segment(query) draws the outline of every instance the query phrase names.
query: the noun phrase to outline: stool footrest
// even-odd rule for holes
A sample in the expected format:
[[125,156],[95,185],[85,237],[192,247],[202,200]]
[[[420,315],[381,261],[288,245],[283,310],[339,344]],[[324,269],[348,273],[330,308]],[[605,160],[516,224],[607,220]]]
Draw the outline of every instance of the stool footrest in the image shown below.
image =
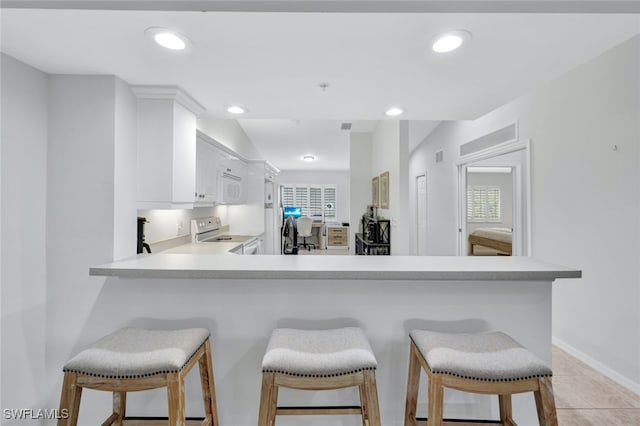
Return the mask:
[[[466,419],[450,419],[444,418],[442,425],[445,426],[461,426],[491,425],[502,425],[502,422],[499,420],[480,420],[474,419],[470,420]],[[419,424],[427,424],[428,419],[424,417],[417,417],[416,420]]]
[[303,407],[277,407],[276,412],[277,415],[352,415],[362,415],[362,410],[361,406],[331,406],[313,407],[305,406]]
[[[123,426],[168,426],[168,417],[126,417],[123,421]],[[200,426],[209,425],[210,421],[205,423],[205,419],[198,417],[187,417],[185,422],[185,426]]]
[[120,418],[120,415],[114,412],[100,425],[103,426],[110,426]]

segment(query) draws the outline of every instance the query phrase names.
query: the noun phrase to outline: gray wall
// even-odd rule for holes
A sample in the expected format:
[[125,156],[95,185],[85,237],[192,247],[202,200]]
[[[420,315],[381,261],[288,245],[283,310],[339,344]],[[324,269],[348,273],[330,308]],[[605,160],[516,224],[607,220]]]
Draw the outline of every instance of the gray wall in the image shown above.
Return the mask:
[[[57,407],[62,377],[61,366],[73,355],[109,331],[88,325],[87,320],[99,299],[105,279],[88,276],[89,266],[111,261],[115,255],[135,254],[134,244],[129,245],[123,241],[136,241],[132,226],[135,222],[135,193],[124,184],[129,176],[131,188],[135,182],[135,163],[126,155],[134,150],[135,126],[123,115],[136,109],[135,99],[124,85],[114,76],[51,76],[49,91],[49,145],[47,163],[47,262],[46,379],[43,389],[49,399],[47,406]],[[109,397],[101,392],[88,392],[83,397],[83,409],[91,410],[109,406]],[[115,217],[120,228],[114,229],[114,214],[116,207],[119,213]],[[120,312],[116,310],[111,313],[118,318]]]
[[[46,383],[44,383],[46,342],[45,329],[46,295],[46,262],[45,239],[46,233],[47,145],[48,114],[47,103],[47,75],[2,53],[1,60],[1,90],[2,94],[1,117],[2,122],[1,131],[1,271],[0,279],[1,309],[1,355],[2,387],[0,403],[1,408],[17,408],[44,407]],[[27,421],[14,421],[6,420],[8,424],[32,424]]]
[[[411,176],[427,172],[428,180],[430,254],[454,254],[456,245],[456,155],[459,145],[517,121],[521,139],[531,139],[532,239],[532,255],[537,258],[582,269],[584,278],[580,280],[560,280],[554,284],[553,334],[559,344],[633,389],[640,392],[640,270],[638,263],[640,223],[640,38],[637,36],[536,90],[473,121],[442,123],[414,152],[410,162]],[[432,157],[439,148],[444,150],[445,162],[435,164]]]

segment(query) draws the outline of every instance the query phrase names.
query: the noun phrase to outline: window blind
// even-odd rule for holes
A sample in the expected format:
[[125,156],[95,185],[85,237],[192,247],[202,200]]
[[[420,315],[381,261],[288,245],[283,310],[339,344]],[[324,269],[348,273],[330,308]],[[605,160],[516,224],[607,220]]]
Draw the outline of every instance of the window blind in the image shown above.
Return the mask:
[[323,221],[333,221],[337,220],[337,185],[305,184],[282,184],[281,189],[282,203],[283,207],[302,207],[302,216],[308,216],[321,217]]
[[500,187],[496,186],[469,186],[467,189],[467,221],[480,221],[497,222],[501,221],[501,210]]
[[324,191],[323,209],[323,213],[325,221],[337,221],[337,212],[336,208],[337,200],[337,187],[332,185],[325,185],[323,189]]

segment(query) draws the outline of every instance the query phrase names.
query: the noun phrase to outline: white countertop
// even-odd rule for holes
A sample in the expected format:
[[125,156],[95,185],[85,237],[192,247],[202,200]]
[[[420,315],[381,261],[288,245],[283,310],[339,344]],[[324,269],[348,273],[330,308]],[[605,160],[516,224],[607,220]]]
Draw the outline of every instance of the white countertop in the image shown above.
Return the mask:
[[161,253],[131,258],[90,268],[90,276],[113,276],[135,278],[215,278],[254,279],[297,279],[301,280],[320,279],[388,280],[498,280],[551,281],[557,278],[581,278],[581,270],[551,264],[527,257],[496,257],[372,256],[325,255],[321,256],[289,255],[270,255],[232,256],[212,253],[219,250],[231,250],[226,245],[232,246],[237,243],[216,243],[207,248],[181,246]]
[[163,251],[157,254],[183,254],[216,255],[234,254],[230,252],[244,244],[241,242],[217,242],[209,243],[205,242],[203,243],[188,243]]

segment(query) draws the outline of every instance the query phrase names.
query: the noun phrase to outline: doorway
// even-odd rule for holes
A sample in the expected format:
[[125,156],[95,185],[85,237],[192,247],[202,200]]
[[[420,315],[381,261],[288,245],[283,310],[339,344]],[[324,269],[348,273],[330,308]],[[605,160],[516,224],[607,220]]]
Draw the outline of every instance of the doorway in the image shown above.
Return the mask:
[[458,255],[526,256],[531,254],[530,245],[530,195],[529,176],[530,172],[529,151],[529,141],[516,141],[469,155],[461,158],[458,164],[459,189],[458,204]]
[[466,228],[464,238],[468,243],[467,254],[475,256],[510,256],[512,252],[514,223],[514,201],[513,192],[515,184],[515,167],[511,166],[498,167],[494,166],[473,165],[466,167]]

